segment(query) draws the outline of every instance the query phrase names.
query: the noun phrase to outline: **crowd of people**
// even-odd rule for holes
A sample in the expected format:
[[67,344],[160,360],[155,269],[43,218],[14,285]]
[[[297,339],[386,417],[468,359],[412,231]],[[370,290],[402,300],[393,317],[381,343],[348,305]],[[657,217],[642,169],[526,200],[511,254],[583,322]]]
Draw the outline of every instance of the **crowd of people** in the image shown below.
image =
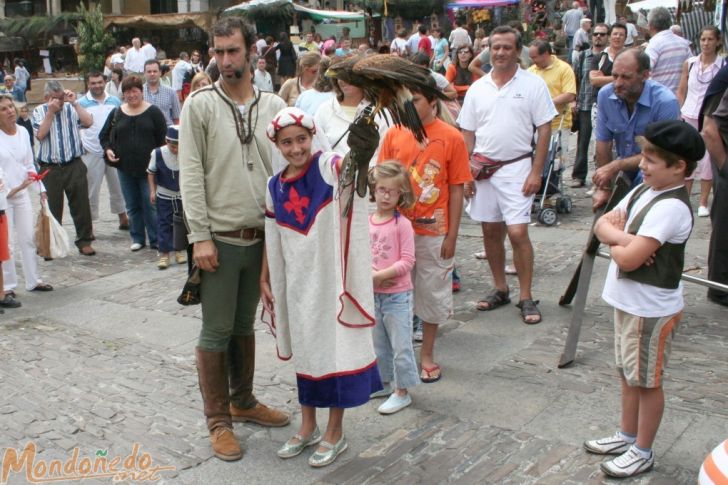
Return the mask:
[[[702,181],[698,216],[710,215],[713,229],[709,252],[709,278],[728,284],[726,149],[728,142],[728,68],[720,55],[721,33],[713,27],[703,28],[697,56],[687,41],[671,31],[670,13],[661,7],[650,10],[646,45],[639,47],[627,23],[591,23],[577,3],[565,17],[567,61],[557,56],[551,43],[538,39],[524,46],[520,24],[500,26],[472,37],[457,19],[447,40],[440,29],[416,25],[411,36],[401,30],[389,47],[389,55],[403,56],[431,71],[427,89],[413,90],[411,100],[426,134],[424,143],[382,109],[370,124],[363,114],[373,101],[356,79],[324,76],[328,67],[345,57],[372,55],[368,42],[354,49],[348,33],[326,41],[311,32],[297,46],[283,33],[277,40],[258,36],[240,18],[223,18],[213,27],[209,65],[203,67],[199,51],[181,52],[166,86],[155,47],[138,39],[109,57],[108,73],[92,72],[85,77],[89,92],[80,97],[54,80],[45,83],[45,102],[29,113],[12,93],[0,95],[0,254],[4,278],[3,308],[17,307],[15,264],[6,233],[14,235],[29,291],[54,290],[40,279],[32,235],[33,213],[29,191],[34,187],[59,223],[67,196],[80,255],[93,257],[93,221],[98,219],[100,186],[105,177],[112,211],[119,219],[119,229],[130,231],[130,250],[157,249],[159,269],[189,261],[201,274],[202,327],[195,355],[212,451],[221,460],[239,460],[243,453],[231,423],[248,420],[265,426],[287,426],[291,416],[258,401],[253,394],[256,308],[261,300],[280,358],[294,360],[301,411],[300,429],[277,453],[287,459],[315,447],[308,463],[316,468],[330,464],[348,447],[343,428],[344,410],[384,396],[378,412],[390,415],[412,404],[411,389],[419,383],[434,384],[444,376],[434,351],[439,326],[451,317],[455,250],[463,210],[480,225],[493,288],[476,304],[479,311],[493,311],[512,302],[506,275],[506,236],[510,243],[520,291],[515,303],[525,324],[539,324],[543,317],[532,292],[535,256],[529,233],[534,196],[540,190],[552,135],[575,126],[578,136],[571,187],[590,189],[595,212],[605,206],[619,172],[633,181],[632,192],[595,222],[594,232],[613,254],[602,298],[615,309],[615,351],[622,387],[622,416],[616,435],[584,443],[588,452],[617,456],[600,467],[609,476],[626,477],[650,470],[655,462],[652,447],[664,406],[662,374],[683,306],[681,282],[686,242],[694,225],[689,191],[695,177]],[[355,184],[342,178],[349,166],[369,166],[369,201],[354,194]],[[316,408],[330,409],[324,433],[317,425]],[[728,306],[728,294],[711,289],[708,298]],[[422,340],[418,370],[412,341]],[[708,209],[710,185],[714,188],[712,209]],[[593,146],[594,170],[588,177]]]

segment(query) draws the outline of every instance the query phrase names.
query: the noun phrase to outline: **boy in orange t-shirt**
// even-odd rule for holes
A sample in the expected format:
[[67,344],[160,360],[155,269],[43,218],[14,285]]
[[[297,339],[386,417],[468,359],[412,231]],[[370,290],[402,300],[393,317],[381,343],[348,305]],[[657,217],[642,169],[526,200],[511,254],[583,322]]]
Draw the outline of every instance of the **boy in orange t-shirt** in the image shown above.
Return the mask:
[[452,278],[453,260],[463,204],[463,185],[471,180],[467,150],[462,135],[457,129],[436,117],[438,102],[434,97],[430,99],[423,93],[414,93],[413,101],[426,132],[427,140],[425,147],[419,144],[410,130],[399,126],[390,128],[385,135],[379,154],[378,161],[397,160],[408,169],[416,201],[414,207],[402,212],[412,223],[415,233],[414,312],[423,322],[423,339],[420,355],[422,370],[420,378],[425,383],[435,382],[441,378],[440,366],[434,361],[434,345],[438,325],[445,322],[452,314]]

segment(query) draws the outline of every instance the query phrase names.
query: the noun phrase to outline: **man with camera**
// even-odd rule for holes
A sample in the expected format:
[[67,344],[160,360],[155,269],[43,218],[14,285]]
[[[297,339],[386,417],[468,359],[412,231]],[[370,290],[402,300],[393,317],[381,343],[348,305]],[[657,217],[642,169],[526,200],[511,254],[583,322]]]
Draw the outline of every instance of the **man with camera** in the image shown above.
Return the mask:
[[89,128],[93,123],[93,116],[80,105],[74,92],[67,90],[57,81],[47,81],[44,93],[45,103],[34,109],[32,119],[33,129],[39,142],[38,161],[41,172],[50,169],[44,180],[49,208],[54,218],[62,224],[64,193],[68,198],[69,207],[76,231],[76,245],[82,255],[90,256],[96,254],[91,245],[93,238],[91,213],[88,193],[87,170],[81,158],[83,151],[81,140],[80,128]]

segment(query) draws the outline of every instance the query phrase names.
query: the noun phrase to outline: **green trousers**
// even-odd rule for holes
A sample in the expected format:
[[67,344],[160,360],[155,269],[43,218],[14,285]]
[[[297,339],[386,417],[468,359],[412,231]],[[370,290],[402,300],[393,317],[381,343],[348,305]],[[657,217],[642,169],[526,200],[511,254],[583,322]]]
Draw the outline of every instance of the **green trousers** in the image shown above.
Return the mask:
[[259,282],[264,244],[262,241],[251,246],[238,246],[216,241],[219,266],[215,272],[201,272],[201,287],[202,325],[198,346],[207,351],[222,352],[227,350],[231,336],[252,336],[256,310],[260,299],[260,291]]

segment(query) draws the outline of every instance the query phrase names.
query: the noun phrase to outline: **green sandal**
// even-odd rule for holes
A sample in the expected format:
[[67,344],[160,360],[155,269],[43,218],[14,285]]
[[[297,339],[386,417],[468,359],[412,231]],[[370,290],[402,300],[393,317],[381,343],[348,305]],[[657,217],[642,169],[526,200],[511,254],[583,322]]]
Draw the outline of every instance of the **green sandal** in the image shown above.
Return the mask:
[[[476,306],[477,310],[482,311],[490,311],[507,304],[511,302],[509,295],[509,291],[501,291],[496,289],[488,295],[482,300],[478,301]],[[483,305],[487,303],[487,306]]]

